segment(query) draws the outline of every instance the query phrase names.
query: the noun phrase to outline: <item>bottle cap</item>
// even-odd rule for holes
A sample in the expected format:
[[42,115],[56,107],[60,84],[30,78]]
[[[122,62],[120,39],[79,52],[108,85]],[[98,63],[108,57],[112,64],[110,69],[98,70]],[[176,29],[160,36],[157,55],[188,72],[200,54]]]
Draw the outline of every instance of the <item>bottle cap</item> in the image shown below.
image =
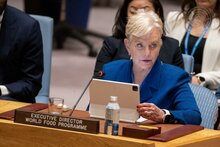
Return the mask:
[[116,96],[110,96],[110,101],[114,102],[117,101],[118,97]]

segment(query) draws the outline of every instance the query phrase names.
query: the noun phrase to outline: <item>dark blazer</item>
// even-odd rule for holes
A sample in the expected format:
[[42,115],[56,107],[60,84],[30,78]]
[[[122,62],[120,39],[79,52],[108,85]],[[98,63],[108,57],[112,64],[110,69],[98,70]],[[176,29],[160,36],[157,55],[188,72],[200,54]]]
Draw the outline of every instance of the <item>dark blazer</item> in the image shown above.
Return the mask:
[[[98,76],[98,72],[101,71],[102,71],[103,65],[107,63],[115,60],[126,59],[130,59],[130,56],[129,56],[124,44],[124,40],[122,39],[118,39],[114,37],[108,37],[104,40],[103,45],[97,57],[96,63],[95,65],[94,76],[95,78],[99,78]],[[162,39],[163,42],[162,47],[161,47],[159,56],[160,58],[164,63],[171,64],[178,66],[182,68],[184,67],[183,62],[181,50],[180,50],[178,41],[174,39],[167,37],[163,36]]]
[[8,96],[1,96],[0,99],[5,99],[21,101],[28,102],[35,102],[35,97],[38,93],[41,88],[41,83],[43,71],[43,53],[42,38],[39,23],[31,17],[19,10],[10,6],[6,6],[3,17],[1,26],[0,35],[0,85],[3,85],[7,87],[11,94]]
[[[172,65],[164,64],[158,59],[155,63],[149,74],[145,78],[140,87],[140,102],[142,103],[144,102],[153,103],[162,109],[168,109],[175,119],[174,123],[191,124],[200,125],[201,121],[201,115],[193,94],[188,84],[190,80],[188,73],[181,69]],[[104,65],[103,70],[105,74],[103,79],[109,80],[129,83],[133,83],[132,78],[133,72],[132,67],[133,65],[131,60],[118,60]]]

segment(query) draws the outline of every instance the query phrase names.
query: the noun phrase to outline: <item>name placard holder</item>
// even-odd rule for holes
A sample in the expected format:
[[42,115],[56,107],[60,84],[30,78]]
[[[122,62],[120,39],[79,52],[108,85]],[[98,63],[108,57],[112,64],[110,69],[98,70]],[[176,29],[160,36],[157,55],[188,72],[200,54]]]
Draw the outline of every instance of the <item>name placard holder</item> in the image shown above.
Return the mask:
[[19,123],[33,125],[46,127],[62,129],[67,130],[77,131],[90,133],[97,134],[99,133],[99,120],[89,119],[76,118],[72,117],[65,116],[59,115],[55,115],[43,113],[29,111],[19,110],[15,110],[15,115],[14,122]]

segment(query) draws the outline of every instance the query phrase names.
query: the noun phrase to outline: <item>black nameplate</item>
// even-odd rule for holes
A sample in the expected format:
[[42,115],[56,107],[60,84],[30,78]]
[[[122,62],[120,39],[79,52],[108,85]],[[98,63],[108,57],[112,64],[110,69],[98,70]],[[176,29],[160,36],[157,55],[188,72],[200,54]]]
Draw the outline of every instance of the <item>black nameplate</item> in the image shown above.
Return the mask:
[[19,123],[33,125],[42,126],[46,127],[62,129],[69,130],[84,132],[96,134],[100,133],[99,132],[99,122],[98,120],[94,120],[78,118],[63,116],[59,115],[55,115],[43,113],[29,111],[17,110],[16,108],[15,113],[15,117],[14,122]]

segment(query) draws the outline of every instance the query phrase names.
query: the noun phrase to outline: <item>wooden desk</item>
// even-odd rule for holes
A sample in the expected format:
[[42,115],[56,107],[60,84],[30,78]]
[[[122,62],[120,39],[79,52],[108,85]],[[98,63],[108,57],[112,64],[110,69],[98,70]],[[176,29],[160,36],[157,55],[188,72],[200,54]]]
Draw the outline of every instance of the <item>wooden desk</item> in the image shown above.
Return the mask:
[[[196,147],[200,146],[205,147],[205,146],[214,147],[220,147],[220,131],[205,129],[167,142],[162,142],[146,140],[136,139],[126,137],[118,136],[110,136],[103,134],[93,134],[71,131],[63,130],[43,127],[27,125],[14,123],[13,121],[0,119],[0,146],[3,147],[7,146],[11,147],[12,146],[20,147],[29,146],[29,147],[34,146],[42,146],[49,147],[56,146],[69,147],[73,146],[82,147],[89,146],[93,147],[97,146],[100,147],[111,146],[118,147],[116,146],[135,147],[133,146],[142,147],[170,147],[179,146],[186,147],[184,146]],[[4,101],[0,100],[0,113],[17,108],[28,105],[28,104],[24,103]]]

